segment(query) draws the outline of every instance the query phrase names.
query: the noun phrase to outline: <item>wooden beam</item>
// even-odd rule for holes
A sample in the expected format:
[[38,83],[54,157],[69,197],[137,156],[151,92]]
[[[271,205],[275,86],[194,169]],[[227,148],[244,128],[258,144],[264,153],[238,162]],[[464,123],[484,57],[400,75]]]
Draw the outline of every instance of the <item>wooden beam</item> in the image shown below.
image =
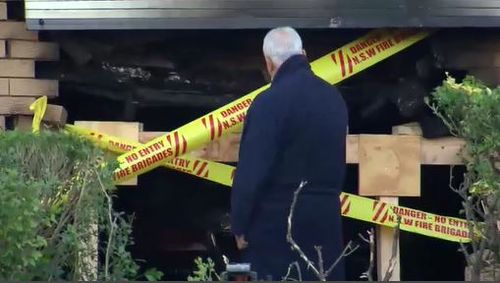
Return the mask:
[[411,135],[422,136],[422,130],[419,124],[420,123],[415,122],[414,123],[410,123],[402,125],[394,126],[392,129],[392,134],[395,135]]
[[67,121],[68,114],[66,110],[63,106],[57,105],[47,104],[47,108],[43,121],[61,126],[65,125]]
[[57,97],[59,88],[58,89],[59,83],[57,80],[50,80],[28,79],[9,79],[9,94],[12,96],[46,96],[50,98]]
[[[444,137],[446,138],[430,139],[422,138],[421,151],[421,164],[426,165],[458,165],[463,164],[461,156],[462,150],[466,144],[462,139],[451,137]],[[228,146],[225,148],[218,148],[218,154],[215,154],[206,150],[210,148],[210,144],[201,150],[196,151],[195,155],[201,158],[210,157],[213,161],[234,162],[238,162],[238,145],[233,143],[223,143]],[[350,164],[357,164],[359,161],[358,149],[359,135],[348,135],[346,142],[346,162]],[[151,140],[166,133],[167,132],[150,132],[147,131],[139,133],[139,139],[141,143],[146,143]],[[229,137],[229,139],[237,139],[234,137]],[[238,136],[240,134],[230,134]]]
[[4,40],[0,40],[0,58],[5,58],[7,56],[7,52],[6,41]]
[[45,42],[22,41],[20,40],[10,40],[8,42],[9,58],[37,59],[37,61],[55,61],[59,60],[59,45],[55,43]]
[[500,52],[490,51],[485,51],[481,52],[477,50],[468,50],[464,51],[460,50],[461,51],[452,51],[445,53],[446,67],[451,68],[456,68],[465,69],[479,67],[500,67]]
[[0,59],[0,77],[19,78],[17,77],[26,78],[35,78],[35,61],[31,60],[17,59]]
[[0,78],[0,96],[4,96],[9,95],[9,79],[5,78]]
[[0,21],[0,39],[13,39],[32,40],[34,41],[38,39],[38,32],[27,31],[25,22],[2,21]]
[[[15,115],[19,115],[32,116],[33,114],[29,107],[35,100],[35,98],[29,97],[0,97],[0,115],[6,115],[4,116]],[[57,105],[48,104],[45,115],[42,121],[49,123],[59,125],[64,125],[67,120],[67,112],[64,107]]]

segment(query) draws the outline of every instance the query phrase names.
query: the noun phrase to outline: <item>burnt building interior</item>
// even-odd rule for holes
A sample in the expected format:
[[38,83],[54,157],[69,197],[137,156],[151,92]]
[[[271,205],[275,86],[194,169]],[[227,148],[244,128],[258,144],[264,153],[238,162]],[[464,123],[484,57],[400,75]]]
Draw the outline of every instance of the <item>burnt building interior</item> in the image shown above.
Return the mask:
[[[174,29],[120,29],[58,30],[55,26],[40,33],[43,40],[58,42],[62,56],[58,62],[43,62],[37,65],[37,78],[59,79],[59,96],[49,102],[62,105],[68,110],[68,124],[80,120],[105,121],[136,121],[144,124],[144,131],[170,131],[226,104],[269,82],[262,54],[262,40],[268,28],[252,27],[224,29],[222,25],[201,29],[192,28]],[[306,24],[298,30],[302,37],[308,58],[314,60],[360,37],[376,27],[387,26],[431,27],[433,32],[431,36],[338,84],[349,110],[349,134],[390,134],[393,126],[411,122],[418,122],[425,138],[437,138],[450,135],[445,125],[433,114],[424,101],[446,76],[446,72],[460,80],[471,71],[450,64],[461,52],[478,42],[492,42],[500,47],[498,30],[493,27],[491,17],[471,17],[463,19],[463,26],[483,26],[462,28],[458,20],[412,22],[403,15],[394,19],[384,18],[386,22],[374,21],[369,17],[351,18],[339,24],[333,23],[319,27]],[[159,168],[139,177],[139,185],[119,187],[116,208],[134,216],[132,254],[144,268],[155,267],[164,272],[166,280],[185,280],[194,268],[194,258],[200,256],[214,259],[219,270],[224,269],[222,255],[237,261],[238,253],[228,227],[230,189],[220,185],[179,172]],[[400,236],[402,280],[463,280],[465,263],[458,244],[402,231]],[[401,205],[442,215],[460,217],[460,198],[449,189],[450,166],[422,166],[421,198],[400,198]],[[361,248],[346,259],[348,280],[358,280],[369,264],[369,247],[359,240],[358,233],[363,233],[373,225],[344,217],[344,241],[360,242]],[[356,165],[349,165],[344,191],[357,194],[358,178]],[[457,166],[453,171],[455,185],[460,182],[463,168]],[[43,26],[45,21],[26,19],[29,27]],[[24,11],[19,5],[12,12],[21,18]]]

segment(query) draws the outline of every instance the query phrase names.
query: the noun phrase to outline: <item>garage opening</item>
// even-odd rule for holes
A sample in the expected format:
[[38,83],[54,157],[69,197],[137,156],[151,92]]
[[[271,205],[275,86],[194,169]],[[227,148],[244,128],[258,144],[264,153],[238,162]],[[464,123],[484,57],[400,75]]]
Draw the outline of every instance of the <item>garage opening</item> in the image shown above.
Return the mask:
[[[46,31],[42,33],[44,40],[58,43],[61,49],[60,61],[37,64],[37,77],[59,80],[59,96],[50,101],[64,106],[68,112],[68,123],[84,120],[101,121],[136,121],[142,123],[145,131],[170,131],[236,99],[268,82],[261,53],[261,45],[266,29],[248,29],[244,30],[190,30]],[[424,100],[436,86],[440,85],[447,71],[459,80],[467,74],[474,74],[490,84],[498,84],[498,72],[490,72],[495,68],[489,60],[477,60],[495,52],[500,48],[497,29],[442,29],[426,39],[337,85],[348,105],[350,134],[390,134],[393,126],[415,122],[421,127],[423,137],[431,139],[450,135],[445,126],[425,105]],[[139,177],[138,186],[120,187],[117,208],[134,216],[134,244],[130,249],[135,259],[143,259],[142,268],[155,267],[164,272],[166,280],[185,280],[194,268],[194,260],[197,256],[213,258],[219,271],[224,268],[223,256],[237,261],[238,253],[228,229],[229,197],[231,192],[226,187],[185,174],[160,168]],[[406,280],[463,280],[464,261],[457,244],[414,234],[402,232],[400,240],[401,252],[401,279]],[[448,166],[422,166],[422,196],[418,198],[400,198],[401,205],[439,214],[459,217],[460,199],[449,189],[450,171]],[[313,60],[367,33],[370,29],[299,29],[309,58]],[[368,266],[368,246],[362,245],[356,253],[347,258],[348,280],[357,280]],[[359,241],[358,233],[363,233],[373,225],[344,218],[344,239]],[[358,189],[357,165],[350,165],[344,191],[356,194]],[[455,182],[460,182],[461,168],[454,170]]]

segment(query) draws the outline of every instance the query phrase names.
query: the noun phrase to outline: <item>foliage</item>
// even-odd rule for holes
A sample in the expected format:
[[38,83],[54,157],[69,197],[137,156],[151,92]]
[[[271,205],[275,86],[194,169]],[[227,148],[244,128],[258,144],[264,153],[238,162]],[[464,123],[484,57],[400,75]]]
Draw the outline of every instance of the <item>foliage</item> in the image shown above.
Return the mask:
[[[115,190],[112,175],[115,164],[106,158],[103,152],[89,142],[76,137],[58,133],[43,132],[37,135],[11,131],[0,134],[0,208],[0,280],[113,280],[136,279],[139,268],[127,250],[127,246],[132,244],[131,233],[131,219],[113,209],[113,197]],[[97,265],[98,257],[101,264]]]
[[196,269],[193,271],[193,275],[188,277],[188,281],[220,281],[220,277],[216,271],[215,268],[215,264],[211,258],[207,258],[206,263],[202,258],[198,257],[195,260]]
[[470,224],[470,231],[473,238],[471,254],[464,248],[468,263],[474,270],[474,274],[477,280],[482,267],[500,265],[500,129],[500,88],[491,89],[469,75],[459,84],[454,78],[448,77],[441,86],[437,87],[433,93],[432,102],[427,101],[436,114],[440,116],[447,125],[453,134],[464,139],[466,143],[464,154],[464,161],[467,171],[464,177],[464,182],[455,191],[462,196],[465,215]]

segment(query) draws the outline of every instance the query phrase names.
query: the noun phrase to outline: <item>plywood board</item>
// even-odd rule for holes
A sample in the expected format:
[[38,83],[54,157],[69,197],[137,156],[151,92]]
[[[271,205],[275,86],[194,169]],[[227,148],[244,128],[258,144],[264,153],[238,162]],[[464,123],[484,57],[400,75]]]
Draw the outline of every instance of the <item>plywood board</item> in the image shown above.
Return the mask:
[[363,196],[420,196],[421,138],[417,136],[374,135],[360,135],[358,148],[359,154],[359,194]]
[[0,78],[0,96],[4,96],[9,95],[9,79],[5,78]]
[[18,78],[35,78],[35,61],[31,60],[17,59],[0,59],[0,77]]
[[6,41],[4,40],[0,40],[0,58],[5,58],[7,56],[7,52]]
[[58,95],[58,88],[59,84],[57,80],[50,80],[28,79],[9,79],[9,94],[13,96],[46,96],[50,98],[57,97]]
[[26,41],[16,40],[8,41],[9,58],[19,58],[36,59],[39,61],[55,61],[59,60],[59,47],[57,43],[43,42]]
[[13,39],[32,40],[34,41],[38,39],[38,33],[33,31],[27,31],[25,22],[4,21],[0,21],[0,39]]
[[[106,134],[123,138],[127,140],[139,142],[139,137],[140,123],[132,122],[112,122],[104,121],[75,121],[74,125],[81,127],[94,130]],[[119,184],[120,185],[137,185],[137,178],[134,178]]]

